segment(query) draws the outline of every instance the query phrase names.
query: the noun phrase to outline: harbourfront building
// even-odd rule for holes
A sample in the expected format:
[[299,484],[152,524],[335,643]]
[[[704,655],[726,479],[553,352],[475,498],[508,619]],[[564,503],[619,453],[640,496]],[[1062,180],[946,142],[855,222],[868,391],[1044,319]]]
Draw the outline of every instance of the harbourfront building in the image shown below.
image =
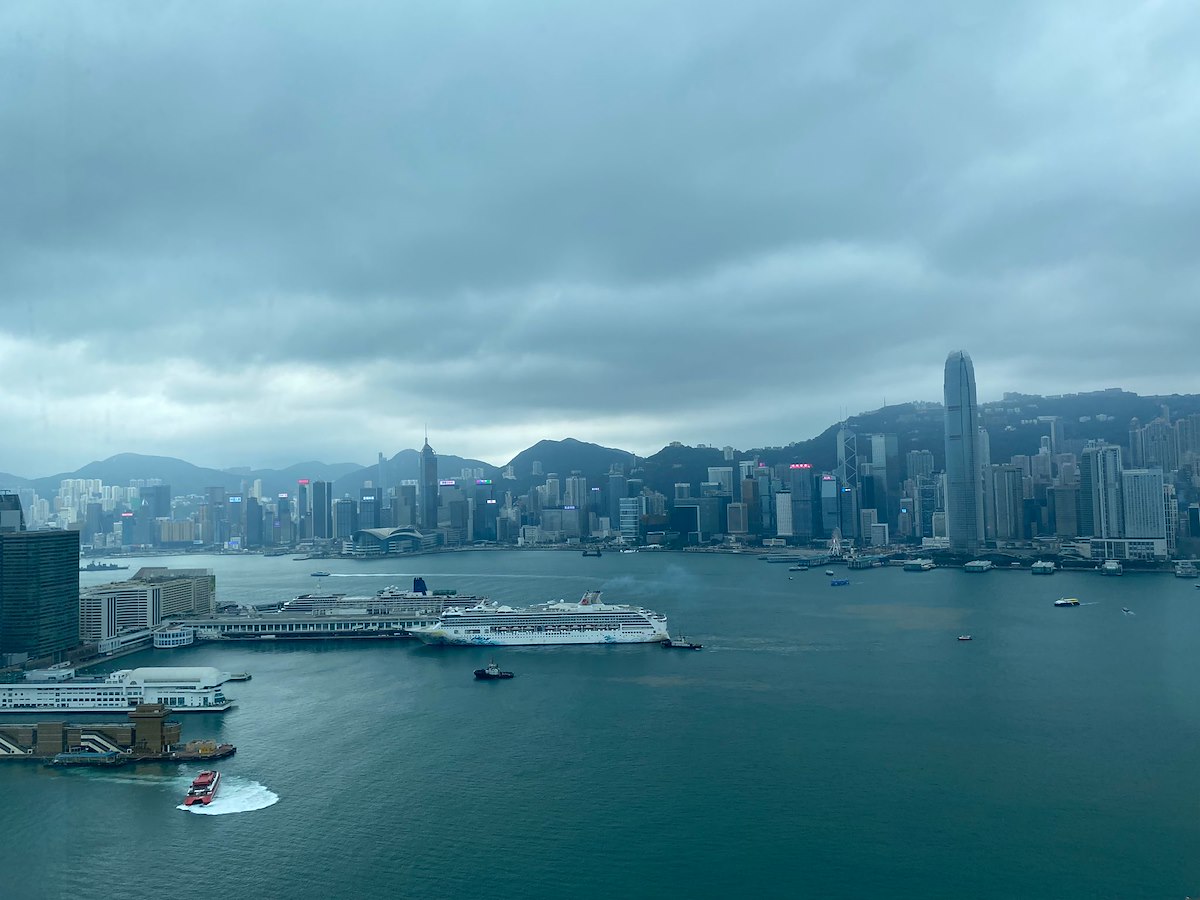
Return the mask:
[[79,597],[79,636],[81,640],[103,644],[123,632],[156,628],[164,619],[210,615],[213,610],[215,595],[215,576],[207,569],[170,569],[163,567],[144,567],[130,580],[87,587]]
[[0,712],[101,712],[111,710],[131,710],[140,704],[160,703],[174,711],[220,712],[228,709],[234,704],[224,695],[221,687],[231,676],[212,667],[145,667],[129,670],[121,670],[97,679],[74,677],[74,670],[48,670],[54,674],[53,679],[0,685]]
[[947,483],[946,514],[951,549],[958,552],[974,553],[978,551],[984,538],[983,482],[978,446],[979,419],[977,409],[976,387],[972,359],[963,350],[950,353],[945,363],[944,384],[945,414],[945,446]]

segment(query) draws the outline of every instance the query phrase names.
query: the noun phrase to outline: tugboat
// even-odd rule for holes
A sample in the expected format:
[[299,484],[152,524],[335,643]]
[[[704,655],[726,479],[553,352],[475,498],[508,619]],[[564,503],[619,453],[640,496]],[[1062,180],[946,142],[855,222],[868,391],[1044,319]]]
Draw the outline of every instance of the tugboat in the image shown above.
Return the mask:
[[698,650],[702,649],[702,644],[688,641],[681,636],[680,638],[669,638],[661,642],[662,647],[668,649],[675,649]]
[[185,797],[184,802],[185,806],[191,806],[197,803],[204,805],[210,804],[216,795],[221,777],[219,772],[210,770],[201,771],[194,780]]
[[508,679],[514,677],[514,673],[500,670],[493,659],[485,668],[474,670],[474,677],[479,680],[489,680]]

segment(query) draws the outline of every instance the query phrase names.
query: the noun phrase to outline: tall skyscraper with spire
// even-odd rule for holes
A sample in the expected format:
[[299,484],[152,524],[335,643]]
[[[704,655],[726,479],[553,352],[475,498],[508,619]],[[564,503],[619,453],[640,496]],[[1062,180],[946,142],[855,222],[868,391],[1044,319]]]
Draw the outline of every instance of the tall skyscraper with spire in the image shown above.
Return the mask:
[[983,490],[979,444],[979,418],[977,409],[976,386],[972,360],[965,351],[955,351],[948,355],[945,365],[944,390],[945,412],[946,500],[947,524],[951,550],[976,554],[984,537]]
[[438,527],[439,489],[439,480],[436,454],[428,442],[428,435],[426,430],[425,441],[420,453],[420,494],[419,503],[420,515],[419,526],[429,532]]

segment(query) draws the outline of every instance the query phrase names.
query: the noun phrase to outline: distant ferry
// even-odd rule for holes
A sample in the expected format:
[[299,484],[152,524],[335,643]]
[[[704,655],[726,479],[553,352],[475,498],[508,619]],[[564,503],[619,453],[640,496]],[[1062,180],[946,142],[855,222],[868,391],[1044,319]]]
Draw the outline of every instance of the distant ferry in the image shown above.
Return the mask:
[[219,772],[213,771],[202,771],[193,781],[184,799],[185,806],[191,806],[198,803],[204,805],[210,804],[215,797],[218,790],[221,776]]
[[529,645],[651,643],[669,640],[666,617],[656,612],[628,605],[602,604],[600,591],[589,591],[577,603],[553,602],[520,609],[485,602],[468,609],[450,608],[443,611],[436,623],[411,627],[408,632],[427,644],[464,645]]
[[1123,574],[1123,566],[1119,561],[1110,559],[1104,561],[1099,570],[1101,575],[1112,576],[1119,576]]
[[1080,601],[1075,598],[1059,598],[1053,602],[1053,605],[1057,607],[1071,607],[1080,605]]
[[993,562],[989,560],[974,560],[964,564],[964,571],[971,573],[981,573],[986,572],[994,568]]
[[1056,570],[1056,564],[1052,561],[1036,561],[1031,568],[1032,575],[1048,575],[1053,574]]
[[1192,561],[1184,561],[1176,564],[1174,573],[1176,578],[1195,578],[1200,577],[1200,572]]
[[130,566],[123,566],[113,563],[98,563],[92,560],[87,566],[79,568],[81,572],[106,571],[127,570]]
[[311,573],[311,577],[327,577],[331,574],[327,571],[315,571]]
[[906,561],[903,565],[903,571],[929,571],[935,568],[935,564],[932,559],[915,559]]

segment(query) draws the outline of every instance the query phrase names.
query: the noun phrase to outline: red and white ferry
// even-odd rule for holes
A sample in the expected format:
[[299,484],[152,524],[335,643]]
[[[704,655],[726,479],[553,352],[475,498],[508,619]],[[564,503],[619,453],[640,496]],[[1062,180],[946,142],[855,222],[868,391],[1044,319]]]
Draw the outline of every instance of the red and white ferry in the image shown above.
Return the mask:
[[201,772],[194,780],[185,797],[184,804],[190,806],[199,803],[205,805],[210,804],[216,795],[221,777],[219,772],[207,770]]

